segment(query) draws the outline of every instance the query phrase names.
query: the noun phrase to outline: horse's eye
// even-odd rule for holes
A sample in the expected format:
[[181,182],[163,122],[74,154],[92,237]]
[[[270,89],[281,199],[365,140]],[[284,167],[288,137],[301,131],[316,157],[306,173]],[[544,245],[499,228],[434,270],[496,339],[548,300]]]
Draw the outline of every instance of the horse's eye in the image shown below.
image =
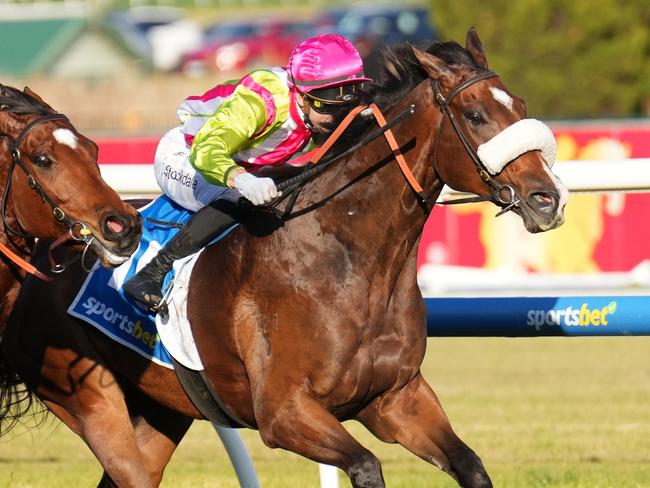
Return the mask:
[[51,166],[52,162],[46,155],[41,154],[37,154],[32,156],[32,161],[39,167],[43,168],[47,168]]
[[479,112],[475,110],[469,110],[464,113],[464,117],[473,125],[480,125],[484,123],[484,120],[480,112]]

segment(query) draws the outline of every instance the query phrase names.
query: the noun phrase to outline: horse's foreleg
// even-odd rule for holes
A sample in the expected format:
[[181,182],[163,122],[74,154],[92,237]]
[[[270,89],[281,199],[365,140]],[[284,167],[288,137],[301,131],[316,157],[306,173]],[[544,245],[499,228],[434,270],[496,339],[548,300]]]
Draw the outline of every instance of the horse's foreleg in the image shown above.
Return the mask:
[[344,471],[349,477],[354,488],[383,488],[385,485],[379,461],[374,455],[355,440],[343,427],[337,419],[313,399],[301,392],[286,397],[277,408],[266,408],[256,417],[263,420],[258,423],[260,434],[265,444],[272,448],[280,447],[299,454],[317,462],[336,466]]
[[49,409],[85,441],[106,472],[99,486],[118,486],[122,488],[149,488],[154,486],[145,467],[145,459],[141,454],[122,391],[112,373],[93,361],[79,358],[75,361],[63,361],[57,368],[45,367],[42,375],[50,381],[39,387],[38,395],[46,399]]
[[140,393],[134,390],[133,394],[127,394],[127,402],[131,416],[131,421],[135,434],[137,444],[144,461],[144,465],[154,486],[158,486],[162,479],[163,472],[176,448],[191,425],[192,419],[161,405]]
[[[139,449],[144,459],[144,465],[148,472],[154,486],[159,486],[164,470],[181,439],[191,424],[192,420],[174,412],[168,411],[172,415],[166,416],[163,428],[155,426],[157,421],[152,424],[150,420],[143,416],[131,417]],[[105,471],[99,483],[97,488],[118,488],[116,484]],[[157,419],[161,417],[156,414]]]
[[[72,431],[81,437],[81,427],[75,416],[74,416],[63,407],[55,403],[45,400],[43,402],[52,413],[57,417]],[[108,474],[104,471],[103,475],[96,488],[119,488],[113,481]]]
[[377,398],[358,415],[357,419],[362,423],[382,441],[392,443],[397,442],[426,461],[432,463],[455,478],[462,487],[473,488],[487,488],[493,486],[479,458],[467,445],[460,440],[453,430],[435,394],[420,373],[400,390],[389,392]]
[[[131,416],[131,421],[135,434],[137,444],[143,458],[144,466],[148,473],[154,487],[159,485],[165,468],[177,446],[192,423],[192,419],[156,404],[150,406],[144,414]],[[59,405],[45,400],[46,406],[75,433],[81,436],[81,424],[75,417]],[[105,470],[97,488],[113,488],[118,486]]]

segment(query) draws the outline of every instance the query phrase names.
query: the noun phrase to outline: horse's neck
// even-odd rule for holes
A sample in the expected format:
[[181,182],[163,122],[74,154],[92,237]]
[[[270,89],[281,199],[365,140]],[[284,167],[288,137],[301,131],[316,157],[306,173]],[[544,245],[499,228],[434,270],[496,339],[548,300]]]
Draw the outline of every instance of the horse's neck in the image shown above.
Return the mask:
[[[308,203],[316,205],[319,200],[327,202],[315,211],[315,218],[320,224],[323,234],[330,232],[336,235],[338,242],[367,263],[377,257],[377,266],[382,261],[396,266],[396,272],[410,259],[414,260],[417,254],[411,250],[416,246],[427,218],[427,211],[418,203],[417,196],[398,167],[384,138],[380,138],[360,149],[348,160],[340,162],[338,167],[326,173],[311,186],[311,194],[307,197]],[[432,118],[437,117],[425,101],[417,105],[414,115],[394,128],[393,132],[400,146],[404,148],[404,156],[409,167],[426,192],[430,192],[436,183],[433,167],[433,139]],[[410,105],[412,100],[422,100],[422,86],[415,89],[408,98],[401,102],[385,115],[389,119],[395,116]],[[381,160],[388,162],[364,177],[358,178]]]

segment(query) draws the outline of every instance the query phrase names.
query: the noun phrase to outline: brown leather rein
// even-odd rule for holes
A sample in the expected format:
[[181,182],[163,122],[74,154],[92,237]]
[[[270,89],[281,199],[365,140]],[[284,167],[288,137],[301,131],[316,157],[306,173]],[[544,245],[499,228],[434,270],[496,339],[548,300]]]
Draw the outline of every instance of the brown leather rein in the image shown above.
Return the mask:
[[[396,123],[393,123],[389,125],[382,113],[375,103],[368,105],[361,105],[354,108],[350,111],[328,138],[321,146],[306,154],[292,160],[292,164],[309,161],[313,164],[317,164],[332,146],[340,137],[355,118],[365,110],[370,109],[382,132],[376,136],[383,134],[387,141],[403,174],[415,192],[419,195],[425,195],[423,190],[410,170],[395,138],[390,128]],[[411,115],[414,111],[415,106],[411,105],[403,114],[403,116]],[[355,150],[363,144],[354,145]]]
[[[67,231],[53,242],[49,250],[49,259],[52,272],[57,273],[64,271],[65,267],[55,262],[52,252],[57,247],[70,240],[85,242],[84,256],[94,237],[84,223],[70,219],[66,214],[54,201],[36,180],[27,167],[22,158],[20,147],[28,133],[39,124],[50,121],[61,120],[68,120],[65,115],[56,113],[42,115],[33,120],[26,126],[15,140],[5,134],[0,135],[12,141],[10,146],[11,160],[7,174],[7,179],[2,198],[2,217],[3,225],[7,235],[11,234],[23,238],[33,238],[21,230],[12,229],[7,222],[6,213],[12,182],[13,173],[17,165],[24,172],[27,178],[29,187],[39,195],[42,201],[49,204],[56,220],[66,225]],[[45,281],[51,281],[52,278],[39,271],[33,265],[10,250],[7,246],[0,242],[0,251],[23,270]]]

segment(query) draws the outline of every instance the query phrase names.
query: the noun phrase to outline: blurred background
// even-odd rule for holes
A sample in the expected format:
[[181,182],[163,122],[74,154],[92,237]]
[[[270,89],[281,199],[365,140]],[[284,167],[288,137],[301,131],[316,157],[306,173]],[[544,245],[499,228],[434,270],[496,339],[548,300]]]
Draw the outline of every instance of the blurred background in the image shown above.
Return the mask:
[[175,124],[175,107],[187,95],[205,91],[216,83],[237,77],[254,68],[286,64],[293,47],[306,37],[325,32],[337,32],[353,40],[370,64],[376,50],[385,44],[407,39],[418,44],[427,43],[439,38],[433,26],[430,6],[425,4],[404,5],[369,3],[334,3],[315,0],[311,2],[284,0],[235,0],[169,1],[156,3],[97,0],[82,1],[71,0],[58,2],[0,2],[0,40],[4,46],[0,60],[0,75],[4,83],[21,86],[28,84],[59,110],[69,115],[80,129],[97,135],[158,134]]
[[337,32],[351,39],[366,58],[368,72],[375,73],[375,50],[405,39],[421,46],[438,39],[463,41],[468,27],[476,26],[486,48],[491,67],[499,73],[509,87],[527,100],[529,111],[539,118],[640,117],[650,112],[650,12],[645,1],[579,0],[569,5],[559,1],[522,0],[513,5],[505,1],[482,2],[469,0],[445,1],[351,2],[316,0],[170,0],[158,2],[113,0],[71,0],[38,2],[0,0],[0,38],[3,47],[0,59],[0,77],[5,84],[30,85],[61,111],[71,116],[80,129],[98,134],[156,134],[175,123],[174,108],[187,94],[202,90],[256,67],[285,64],[291,50],[301,39],[321,32]]

